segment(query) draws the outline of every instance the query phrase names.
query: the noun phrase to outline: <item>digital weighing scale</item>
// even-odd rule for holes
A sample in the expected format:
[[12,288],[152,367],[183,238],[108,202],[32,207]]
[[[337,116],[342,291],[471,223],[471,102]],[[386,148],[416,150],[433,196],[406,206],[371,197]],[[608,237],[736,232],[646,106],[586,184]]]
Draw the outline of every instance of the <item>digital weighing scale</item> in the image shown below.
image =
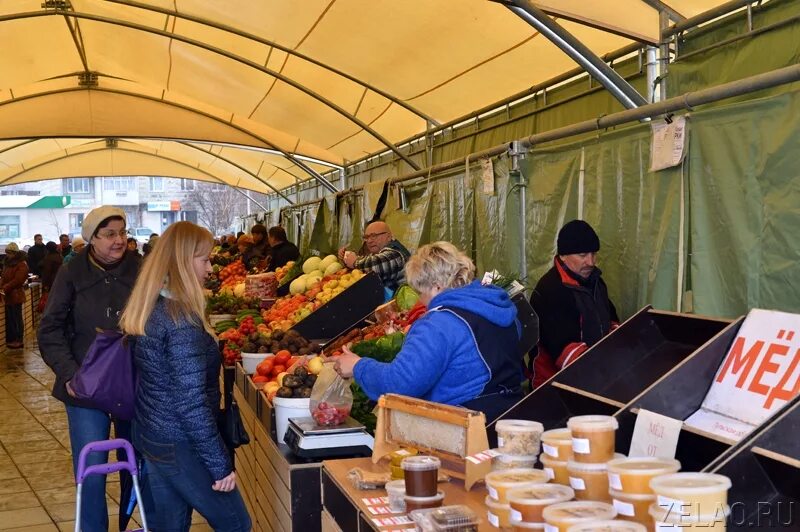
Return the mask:
[[305,458],[315,458],[371,456],[374,438],[367,433],[364,426],[353,418],[348,417],[343,424],[333,427],[319,426],[311,416],[304,418],[290,418],[284,441],[297,456]]

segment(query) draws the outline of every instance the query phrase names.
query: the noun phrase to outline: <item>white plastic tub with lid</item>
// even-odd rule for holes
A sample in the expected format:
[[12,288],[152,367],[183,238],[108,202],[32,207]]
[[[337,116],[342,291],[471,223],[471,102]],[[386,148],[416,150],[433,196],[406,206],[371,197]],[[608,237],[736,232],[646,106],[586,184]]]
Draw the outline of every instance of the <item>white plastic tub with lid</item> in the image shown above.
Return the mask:
[[675,514],[697,516],[715,515],[727,506],[727,494],[732,484],[730,479],[723,475],[708,473],[677,473],[653,478],[650,482],[650,487],[656,495],[658,506]]
[[637,494],[641,495],[653,493],[649,481],[658,476],[677,473],[682,466],[678,460],[666,458],[646,457],[628,457],[615,459],[608,462],[608,475],[610,489],[629,494]]
[[567,532],[568,528],[574,524],[593,521],[608,520],[612,520],[617,516],[617,512],[610,504],[592,501],[575,501],[557,504],[546,507],[543,512],[543,516],[547,525],[546,528],[547,532]]
[[539,454],[540,441],[544,428],[542,424],[538,422],[526,420],[507,419],[503,419],[496,422],[495,429],[497,433],[498,450],[504,454],[534,456]]

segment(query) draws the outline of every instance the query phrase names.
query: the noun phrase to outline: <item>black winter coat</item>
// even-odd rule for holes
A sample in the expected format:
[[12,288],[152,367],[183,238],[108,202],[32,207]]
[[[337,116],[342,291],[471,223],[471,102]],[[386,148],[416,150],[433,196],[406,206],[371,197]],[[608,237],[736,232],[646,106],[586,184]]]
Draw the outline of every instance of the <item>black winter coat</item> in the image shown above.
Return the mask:
[[30,272],[38,276],[41,275],[42,262],[47,253],[45,244],[35,244],[29,248],[27,261]]
[[68,396],[65,385],[75,374],[95,338],[97,329],[114,330],[118,328],[118,320],[134,285],[142,259],[130,254],[125,254],[121,262],[116,268],[106,271],[89,261],[88,246],[72,260],[60,268],[50,291],[45,311],[42,317],[37,336],[40,351],[44,360],[56,375],[52,396],[66,403],[77,406],[92,407]]
[[275,271],[277,268],[285,266],[289,261],[298,261],[300,254],[296,245],[287,241],[285,241],[278,244],[270,249],[270,263],[267,271]]

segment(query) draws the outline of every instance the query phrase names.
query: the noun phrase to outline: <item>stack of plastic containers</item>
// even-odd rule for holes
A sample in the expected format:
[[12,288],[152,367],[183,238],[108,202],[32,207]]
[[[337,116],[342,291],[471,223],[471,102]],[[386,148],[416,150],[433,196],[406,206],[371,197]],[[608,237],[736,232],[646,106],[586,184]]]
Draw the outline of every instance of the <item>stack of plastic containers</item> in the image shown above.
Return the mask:
[[493,469],[506,468],[534,467],[540,447],[540,441],[544,429],[542,424],[534,421],[509,419],[497,421],[496,427],[498,446],[497,450],[499,454],[493,462]]
[[547,483],[547,474],[540,469],[515,469],[495,471],[488,473],[485,478],[487,489],[489,493],[485,500],[488,520],[493,527],[505,528],[510,526],[510,519],[511,509],[508,497],[509,492],[518,489],[526,488]]
[[586,501],[576,501],[551,505],[543,510],[543,517],[545,521],[545,526],[544,528],[546,532],[567,532],[571,526],[578,524],[600,521],[611,520],[616,517],[616,510],[609,504],[600,502]]
[[679,530],[689,532],[693,530],[714,531],[724,531],[726,527],[726,518],[730,511],[727,501],[728,491],[732,484],[729,478],[722,475],[707,473],[676,473],[653,478],[650,482],[650,487],[656,495],[656,502],[650,507],[650,513],[654,520],[657,531]]
[[680,462],[674,459],[649,457],[633,457],[616,459],[608,462],[608,480],[612,502],[620,518],[625,520],[634,521],[648,526],[652,524],[652,518],[649,512],[651,506],[656,500],[656,496],[650,487],[650,482],[653,478],[664,475],[676,473],[680,470],[681,466]]
[[567,469],[568,461],[572,459],[572,436],[571,431],[567,428],[560,428],[547,431],[543,433],[541,438],[542,446],[542,452],[539,459],[552,482],[564,485],[569,487],[569,475]]
[[394,480],[401,480],[405,477],[401,466],[402,460],[409,457],[415,456],[419,453],[416,449],[408,448],[404,448],[393,452],[390,455],[391,479]]
[[593,415],[571,417],[567,424],[572,436],[572,445],[573,457],[568,463],[567,468],[570,485],[575,491],[577,500],[587,500],[611,502],[607,472],[607,463],[615,457],[615,434],[619,424],[616,419],[610,416]]
[[422,509],[436,508],[442,506],[444,498],[444,492],[438,490],[438,474],[441,463],[438,457],[423,455],[404,458],[401,463],[404,475],[405,489],[404,499],[407,512]]

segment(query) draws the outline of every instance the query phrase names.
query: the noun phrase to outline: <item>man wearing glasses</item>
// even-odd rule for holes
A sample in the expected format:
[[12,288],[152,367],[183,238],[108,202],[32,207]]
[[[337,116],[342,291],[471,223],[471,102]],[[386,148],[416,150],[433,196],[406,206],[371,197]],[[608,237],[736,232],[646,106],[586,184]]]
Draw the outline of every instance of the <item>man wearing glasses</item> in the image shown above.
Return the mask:
[[347,251],[344,247],[339,250],[339,257],[349,269],[355,268],[365,271],[373,271],[378,274],[385,288],[392,293],[404,282],[404,266],[410,256],[410,252],[398,240],[394,239],[390,227],[384,221],[377,221],[369,224],[366,228],[363,237],[368,253],[362,257],[351,251]]

